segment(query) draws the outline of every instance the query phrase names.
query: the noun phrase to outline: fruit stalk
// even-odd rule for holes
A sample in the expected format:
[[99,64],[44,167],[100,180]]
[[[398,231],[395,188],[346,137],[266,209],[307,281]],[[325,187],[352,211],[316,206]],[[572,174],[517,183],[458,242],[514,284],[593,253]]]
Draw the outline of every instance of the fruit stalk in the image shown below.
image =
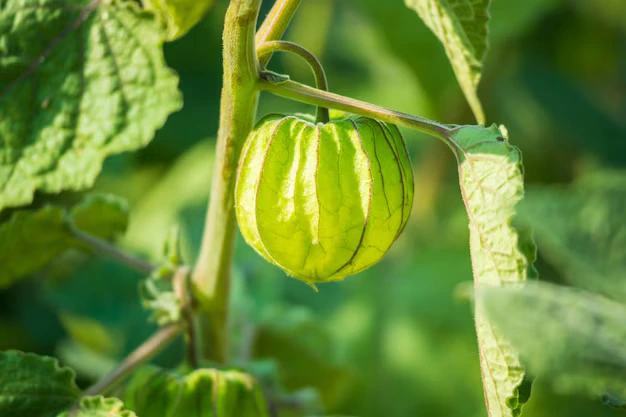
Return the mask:
[[[269,41],[262,44],[257,47],[257,53],[259,60],[261,60],[277,51],[288,52],[296,55],[304,59],[313,71],[317,89],[328,91],[328,84],[325,72],[321,63],[315,55],[305,48],[295,43],[284,41]],[[328,123],[330,119],[328,108],[321,106],[317,106],[316,122],[321,123]]]

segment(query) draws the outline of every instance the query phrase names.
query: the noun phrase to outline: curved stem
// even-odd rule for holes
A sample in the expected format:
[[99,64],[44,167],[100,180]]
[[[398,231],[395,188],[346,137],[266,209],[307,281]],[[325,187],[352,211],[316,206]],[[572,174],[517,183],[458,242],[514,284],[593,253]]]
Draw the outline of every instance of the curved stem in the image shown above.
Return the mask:
[[179,335],[183,327],[181,324],[172,324],[159,330],[151,337],[129,355],[118,367],[95,384],[82,393],[83,396],[90,396],[102,394],[109,390],[126,377],[141,365],[149,360],[166,347]]
[[310,87],[294,81],[271,81],[277,77],[265,76],[262,72],[261,88],[276,95],[309,104],[325,106],[363,116],[372,118],[418,130],[435,136],[450,145],[449,136],[453,128],[428,119],[397,111],[340,95]]
[[[270,41],[262,44],[257,47],[257,54],[260,60],[264,57],[278,51],[292,53],[302,58],[306,61],[313,71],[317,89],[328,91],[328,85],[325,72],[321,63],[315,55],[304,47],[294,43],[286,41]],[[316,122],[327,123],[330,119],[328,109],[322,106],[317,106]]]
[[[282,36],[300,4],[301,0],[277,0],[257,32],[255,40],[258,45],[274,40],[279,40]],[[272,54],[269,54],[259,58],[261,67],[265,67],[268,63]]]

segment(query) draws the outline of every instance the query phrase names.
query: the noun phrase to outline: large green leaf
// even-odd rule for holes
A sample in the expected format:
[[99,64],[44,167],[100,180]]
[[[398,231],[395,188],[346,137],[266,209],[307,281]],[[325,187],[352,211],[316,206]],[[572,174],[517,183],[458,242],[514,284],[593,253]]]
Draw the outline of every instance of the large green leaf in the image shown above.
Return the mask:
[[154,11],[167,28],[167,40],[174,40],[183,36],[194,26],[200,21],[213,5],[216,0],[141,0],[145,8]]
[[478,123],[485,123],[485,118],[481,103],[477,95],[477,89],[481,76],[483,62],[488,46],[489,0],[404,0],[408,7],[416,11],[425,23],[441,41],[449,58],[458,81],[470,105]]
[[622,397],[626,396],[626,305],[579,289],[538,282],[533,282],[522,288],[483,288],[478,290],[478,299],[487,311],[489,318],[513,344],[520,352],[530,371],[550,381],[556,390],[570,393],[583,391],[595,396],[610,393]]
[[0,288],[8,286],[17,280],[37,271],[65,250],[82,246],[72,234],[70,228],[75,227],[82,231],[101,238],[110,239],[126,230],[128,218],[128,208],[122,200],[109,195],[89,195],[68,213],[61,207],[48,206],[35,211],[18,211],[6,222],[0,225]]
[[79,390],[74,381],[74,373],[71,369],[60,367],[56,359],[17,351],[6,351],[0,353],[0,414],[4,417],[36,417],[45,416],[63,409],[78,399]]
[[31,203],[35,191],[55,193],[65,190],[80,190],[90,187],[99,173],[104,159],[109,155],[141,148],[151,140],[156,130],[161,127],[170,113],[181,108],[181,98],[177,88],[178,77],[165,65],[161,47],[165,33],[152,14],[141,10],[133,2],[78,0],[7,0],[0,3],[0,200],[0,209]]
[[204,368],[195,370],[186,375],[166,371],[154,366],[145,366],[138,371],[129,383],[125,396],[125,403],[141,417],[183,416],[190,417],[218,416],[223,417],[267,417],[267,407],[259,389],[252,377],[239,371],[229,370],[224,371]]
[[124,405],[118,398],[106,398],[99,396],[95,397],[83,397],[77,406],[68,411],[62,413],[57,417],[137,417],[136,414],[131,411],[124,409]]
[[563,272],[566,277],[577,286],[599,292],[609,297],[626,302],[626,226],[623,219],[626,208],[626,171],[605,171],[586,176],[572,186],[548,186],[530,189],[523,203],[519,206],[520,218],[534,228],[543,255]]
[[[523,171],[520,151],[510,144],[494,124],[489,128],[478,126],[466,126],[455,129],[450,137],[450,143],[458,159],[460,187],[469,218],[470,248],[475,283],[476,287],[498,287],[508,285],[520,286],[524,284],[528,276],[534,274],[532,264],[535,258],[535,247],[529,233],[511,226],[516,204],[523,198]],[[521,408],[528,398],[530,385],[525,382],[525,373],[517,354],[503,334],[493,327],[484,314],[481,307],[476,305],[475,315],[484,388],[488,412],[491,417],[517,416],[521,414]]]

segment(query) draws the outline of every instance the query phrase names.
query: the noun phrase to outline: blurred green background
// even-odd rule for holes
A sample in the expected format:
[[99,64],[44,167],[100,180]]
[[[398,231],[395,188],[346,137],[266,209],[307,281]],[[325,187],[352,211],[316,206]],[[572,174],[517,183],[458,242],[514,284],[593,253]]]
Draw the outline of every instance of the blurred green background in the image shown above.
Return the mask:
[[[270,394],[281,406],[280,417],[328,414],[368,417],[443,416],[458,417],[485,416],[471,306],[457,285],[472,281],[466,216],[459,192],[455,161],[445,145],[416,132],[403,130],[415,169],[415,208],[405,232],[380,264],[341,283],[319,285],[319,294],[264,261],[238,237],[235,254],[232,327],[233,359],[266,377]],[[528,188],[570,183],[595,170],[624,168],[626,164],[626,3],[622,0],[492,0],[489,51],[479,92],[489,121],[507,125],[510,140],[523,150]],[[227,1],[218,0],[206,19],[182,39],[164,46],[168,63],[179,73],[186,107],[172,116],[151,144],[139,153],[119,155],[108,161],[95,189],[126,196],[132,208],[131,227],[120,245],[155,260],[169,228],[177,223],[182,229],[186,261],[192,263],[200,242],[211,177],[221,84],[221,28]],[[305,0],[285,37],[314,51],[324,63],[332,91],[446,123],[469,124],[474,122],[439,41],[401,0]],[[138,302],[137,283],[141,277],[112,263],[77,253],[68,253],[33,278],[0,293],[0,346],[54,355],[77,370],[82,384],[90,384],[154,330]],[[597,399],[557,394],[538,378],[524,414],[529,417],[617,416]],[[313,83],[308,67],[295,59],[277,54],[268,67],[303,82]],[[311,107],[262,94],[258,117],[271,112],[313,112]],[[539,270],[543,279],[562,282],[562,271],[545,256],[540,246]],[[162,365],[175,366],[184,354],[181,342],[156,358]],[[271,1],[264,1],[262,16],[271,8]],[[73,194],[62,194],[57,200],[74,200]],[[281,386],[269,382],[276,375]]]

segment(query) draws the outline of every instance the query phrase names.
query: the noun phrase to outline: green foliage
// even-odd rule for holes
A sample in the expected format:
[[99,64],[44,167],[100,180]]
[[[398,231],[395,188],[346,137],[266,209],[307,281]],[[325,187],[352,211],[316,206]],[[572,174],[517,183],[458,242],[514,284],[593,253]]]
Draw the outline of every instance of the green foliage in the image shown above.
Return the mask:
[[610,407],[626,409],[626,400],[623,398],[618,397],[613,394],[605,394],[602,396],[602,400],[604,404]]
[[0,140],[4,145],[0,151],[0,208],[29,204],[36,191],[55,193],[65,190],[82,190],[92,186],[107,155],[138,149],[146,145],[170,113],[181,108],[181,98],[177,88],[178,79],[165,64],[161,49],[164,33],[150,13],[142,12],[130,2],[110,2],[38,0],[19,1],[7,0],[0,5],[0,42],[2,53],[0,69],[0,107],[3,111],[0,127]]
[[626,303],[626,252],[626,227],[622,219],[626,205],[626,174],[622,171],[611,170],[584,176],[572,186],[549,186],[532,188],[520,207],[520,219],[533,227],[544,256],[557,266],[573,284],[621,301]]
[[177,276],[177,269],[181,264],[182,261],[180,251],[180,230],[176,227],[171,229],[168,235],[163,248],[163,255],[164,259],[151,275],[140,284],[140,294],[143,307],[152,313],[151,319],[162,325],[178,322],[182,316],[182,301],[180,298],[181,290],[177,294],[176,285],[186,285],[187,276],[186,271],[184,276]]
[[277,365],[278,380],[282,388],[292,392],[306,388],[314,388],[319,394],[323,403],[328,407],[332,407],[341,401],[354,378],[352,371],[346,367],[338,365],[332,358],[334,345],[329,333],[315,320],[311,311],[303,308],[293,308],[285,311],[279,310],[268,313],[256,329],[255,336],[252,346],[252,355],[256,358],[266,360],[273,359]]
[[[544,284],[517,291],[484,292],[484,302],[498,326],[508,335],[527,361],[532,372],[550,381],[555,390],[568,393],[584,392],[596,396],[604,395],[604,403],[617,408],[625,394],[623,373],[624,365],[622,339],[626,294],[623,278],[626,271],[623,250],[625,244],[621,221],[625,200],[626,183],[622,171],[608,170],[585,175],[570,186],[548,186],[531,188],[525,200],[519,205],[520,219],[534,228],[542,253],[571,283],[597,293]],[[507,314],[501,314],[506,307]]]
[[233,370],[222,370],[204,368],[195,370],[185,375],[174,372],[169,372],[154,366],[146,366],[138,370],[128,385],[124,396],[127,407],[133,409],[139,416],[146,417],[177,416],[202,417],[206,416],[235,417],[268,417],[266,404],[256,383],[252,377],[244,373]]
[[[459,179],[463,198],[469,218],[470,238],[470,248],[475,284],[477,288],[511,285],[522,286],[528,277],[534,273],[532,264],[535,258],[535,247],[530,235],[513,227],[511,222],[515,214],[515,206],[523,197],[523,171],[520,151],[510,143],[494,124],[489,128],[471,126],[458,128],[451,134],[450,142],[459,162]],[[521,414],[521,408],[529,395],[523,367],[516,352],[504,335],[491,325],[478,305],[475,311],[480,359],[487,406],[490,416],[517,416]]]
[[110,194],[87,194],[80,203],[72,208],[69,216],[69,220],[74,228],[104,239],[110,239],[122,233],[127,229],[129,220],[129,208],[127,202],[123,199]]
[[605,298],[579,289],[562,287],[547,283],[535,282],[520,288],[478,288],[478,301],[486,309],[489,318],[520,352],[531,372],[551,382],[556,390],[562,392],[584,392],[596,396],[608,393],[622,397],[626,396],[626,326],[624,320],[626,316],[626,305]]
[[[61,343],[57,348],[57,353],[62,360],[76,370],[81,376],[90,378],[103,376],[102,371],[111,370],[111,366],[135,349],[158,328],[155,324],[148,322],[149,314],[142,308],[138,290],[143,276],[114,261],[91,257],[86,260],[81,258],[77,260],[65,256],[60,259],[62,271],[58,271],[59,266],[56,262],[47,270],[42,271],[42,276],[47,278],[43,283],[40,296],[47,309],[45,314],[50,314],[50,309],[61,313],[59,317],[63,332],[57,336]],[[182,349],[175,349],[172,353],[182,354]],[[97,361],[92,360],[94,356],[100,357]],[[38,331],[42,331],[42,326],[37,326]]]
[[442,42],[460,85],[468,101],[476,119],[481,124],[485,123],[484,111],[477,95],[477,89],[482,73],[483,61],[487,52],[488,42],[489,0],[405,0],[406,5],[416,11],[425,23]]
[[[533,226],[540,248],[541,278],[570,283],[614,300],[612,302],[597,295],[559,287],[545,291],[507,288],[489,325],[512,324],[500,332],[521,353],[529,345],[529,370],[540,375],[524,408],[527,417],[613,417],[623,410],[623,339],[617,313],[624,308],[623,173],[617,170],[600,172],[594,184],[587,170],[625,166],[623,68],[626,68],[624,1],[493,0],[490,10],[490,56],[483,67],[472,67],[482,73],[480,95],[490,120],[505,121],[524,153],[526,180],[531,184],[523,201],[515,206],[514,225]],[[267,263],[239,238],[232,265],[235,293],[240,286],[250,291],[244,300],[234,293],[231,312],[231,359],[257,377],[278,417],[330,416],[425,416],[468,417],[485,415],[473,323],[466,304],[454,298],[454,287],[471,275],[466,218],[450,158],[442,144],[427,139],[419,131],[403,130],[413,162],[417,188],[414,211],[403,233],[380,263],[363,272],[359,279],[321,285],[319,294]],[[212,137],[218,129],[223,11],[229,1],[215,2],[215,12],[181,39],[164,45],[166,60],[180,75],[186,110],[173,116],[146,149],[107,159],[96,186],[99,191],[122,194],[134,209],[123,246],[160,265],[163,234],[171,224],[182,224],[181,251],[192,262],[198,252],[215,161],[221,162]],[[105,25],[117,49],[123,43],[131,53],[119,56],[120,72],[143,71],[144,64],[131,59],[145,53],[129,33],[133,28],[117,30],[102,12],[126,9],[137,16],[138,30],[159,26],[150,13],[137,11],[139,0],[100,1],[81,25],[80,14],[91,1],[79,0],[0,0],[0,202],[2,203],[8,155],[16,141],[47,149],[34,155],[54,168],[37,175],[34,208],[45,207],[48,172],[55,172],[54,155],[91,143],[90,136],[63,136],[64,143],[39,142],[67,126],[64,110],[59,110],[72,75],[82,68],[73,58],[97,50],[77,47],[77,40],[97,38]],[[448,123],[472,123],[439,38],[419,22],[403,1],[363,0],[349,3],[333,0],[304,1],[292,23],[287,38],[311,49],[322,59],[334,92]],[[37,271],[37,277],[0,290],[0,346],[55,355],[75,369],[82,389],[111,370],[158,327],[148,321],[136,288],[144,277],[109,260],[100,260],[71,249]],[[82,95],[98,137],[117,131],[105,106],[91,104],[109,98],[106,85],[96,94]],[[258,114],[311,111],[309,107],[262,93]],[[15,257],[39,253],[39,244],[0,244],[0,277]],[[32,99],[6,100],[7,81],[26,73],[9,91],[37,80]],[[164,367],[178,366],[184,354],[182,341],[161,353],[153,361]],[[310,72],[298,71],[283,55],[273,58],[272,69],[306,81]],[[511,250],[512,237],[494,222],[480,222]],[[14,27],[29,36],[18,47],[35,52],[16,62]],[[478,289],[478,308],[484,311],[501,288]],[[45,240],[56,231],[45,215],[31,234]],[[4,131],[20,130],[27,115],[34,114],[33,135],[8,135]],[[98,214],[81,216],[84,227],[100,232]],[[496,376],[505,378],[510,357],[492,362]],[[128,131],[146,125],[123,108]],[[162,107],[162,92],[152,84],[145,86]],[[54,197],[54,202],[73,201],[77,196],[71,192]],[[502,157],[491,143],[480,156]],[[184,14],[158,15],[165,26]],[[439,1],[441,9],[431,9],[433,16],[459,1]],[[100,173],[100,166],[86,155],[85,166]],[[48,51],[45,60],[25,71],[42,51]],[[87,400],[96,407],[99,401],[107,401],[120,414],[117,400]],[[128,138],[138,147],[135,136],[118,133],[115,142]],[[174,5],[174,0],[152,1],[155,6]],[[87,182],[76,169],[71,181]],[[273,1],[264,0],[261,16],[265,15]],[[507,352],[494,343],[485,346],[492,351]],[[16,16],[7,7],[26,6]],[[474,207],[487,208],[488,195]],[[458,16],[470,8],[453,9]]]
[[69,213],[61,207],[48,206],[35,211],[18,211],[6,222],[0,225],[0,262],[3,266],[0,272],[0,287],[7,287],[17,280],[37,271],[67,249],[83,247],[81,243],[73,235],[70,228],[74,227],[83,232],[105,239],[110,239],[125,231],[128,220],[128,209],[124,201],[111,195],[93,195],[87,197],[79,204],[71,209]]
[[171,275],[169,278],[152,275],[141,283],[140,290],[140,294],[143,307],[152,313],[150,319],[154,321],[160,325],[164,325],[180,321],[182,312],[179,298],[173,290],[171,280]]
[[5,246],[1,252],[3,268],[0,282],[4,288],[20,278],[38,270],[63,251],[69,247],[68,241],[72,239],[65,222],[64,209],[56,207],[47,207],[34,212],[28,211],[18,212],[6,223],[1,226],[0,232],[3,238],[0,242]]
[[200,21],[213,5],[216,0],[141,0],[146,9],[154,11],[165,26],[167,30],[167,40],[174,40],[183,36],[194,26]]
[[79,390],[74,381],[74,372],[68,368],[60,367],[56,359],[12,350],[0,353],[0,414],[4,417],[37,417],[60,411],[78,399]]
[[536,24],[538,20],[556,9],[561,0],[525,0],[524,7],[520,7],[518,2],[507,0],[490,1],[489,13],[491,16],[489,23],[489,39],[509,39],[516,36],[522,35],[532,29],[532,26]]
[[80,316],[65,312],[60,312],[59,318],[65,329],[73,340],[76,341],[79,345],[101,354],[112,354],[119,350],[119,335],[112,334],[103,324],[96,320],[85,316]]
[[[161,176],[157,182],[141,190],[141,197],[133,207],[133,220],[126,235],[125,239],[133,249],[149,255],[155,259],[161,259],[163,255],[163,234],[174,224],[180,223],[183,219],[183,212],[189,208],[206,204],[211,184],[213,163],[215,158],[214,143],[208,140],[202,140],[195,146],[187,150],[181,157],[176,159],[165,173]],[[183,238],[181,242],[183,253],[191,259],[193,251],[198,248],[189,248],[190,243]],[[124,182],[117,178],[114,188],[124,187]],[[196,235],[201,232],[201,225],[197,225]],[[182,182],[185,186],[181,187]]]
[[97,396],[95,397],[86,397],[82,398],[78,405],[70,410],[60,414],[58,417],[137,417],[136,414],[128,410],[124,410],[124,405],[118,398],[105,398],[101,396]]

